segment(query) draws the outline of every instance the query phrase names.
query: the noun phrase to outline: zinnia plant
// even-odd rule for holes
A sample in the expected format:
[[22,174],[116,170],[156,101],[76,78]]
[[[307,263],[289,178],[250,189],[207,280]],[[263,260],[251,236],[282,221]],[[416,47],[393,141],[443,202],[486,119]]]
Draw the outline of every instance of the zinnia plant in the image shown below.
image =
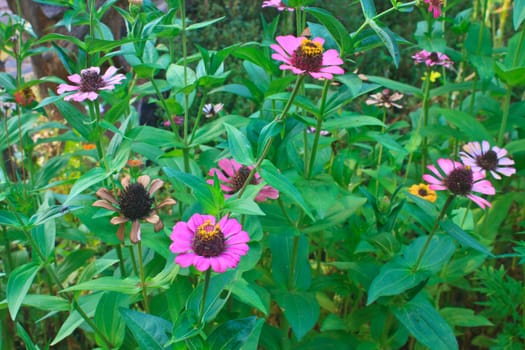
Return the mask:
[[434,18],[437,18],[441,16],[442,14],[442,4],[443,0],[425,0],[425,3],[429,5],[428,10],[430,12],[432,12]]
[[339,56],[338,50],[332,49],[323,52],[324,39],[318,37],[311,40],[304,37],[296,37],[292,35],[286,36],[278,36],[276,40],[278,44],[272,44],[271,48],[276,52],[271,55],[273,59],[283,62],[280,66],[280,70],[290,70],[297,75],[307,74],[316,79],[333,79],[333,74],[344,74],[344,70],[340,67],[344,62]]
[[293,7],[289,7],[283,4],[284,3],[280,0],[269,0],[267,1],[263,1],[262,6],[263,8],[268,7],[273,7],[280,11],[284,11],[285,10],[290,11],[294,11],[294,9]]
[[418,52],[414,55],[412,57],[416,63],[424,63],[427,67],[442,66],[446,68],[452,68],[453,63],[448,56],[442,53],[438,52],[431,52],[424,50]]
[[458,196],[465,196],[471,200],[483,209],[491,206],[490,202],[474,193],[479,193],[489,195],[495,195],[495,190],[490,181],[486,180],[484,175],[480,172],[474,171],[470,167],[449,159],[441,158],[437,160],[438,168],[433,165],[426,166],[433,174],[424,174],[423,179],[430,184],[429,188],[433,190],[447,190],[452,194]]
[[250,239],[248,233],[243,230],[241,225],[238,221],[227,216],[222,217],[218,222],[214,216],[207,215],[195,214],[186,222],[178,222],[173,228],[171,236],[172,243],[169,249],[176,254],[175,262],[183,267],[188,267],[193,264],[200,271],[206,271],[211,267],[213,271],[221,273],[230,268],[236,268],[242,256],[248,252],[249,248],[247,244]]
[[68,76],[68,79],[76,85],[62,84],[58,85],[57,94],[63,94],[67,92],[76,92],[65,96],[63,99],[67,101],[72,100],[78,102],[86,100],[95,101],[99,95],[99,91],[106,90],[113,90],[117,84],[120,84],[126,77],[122,74],[114,74],[117,72],[117,68],[110,66],[102,76],[100,73],[100,67],[92,67],[81,70],[80,74],[75,74]]

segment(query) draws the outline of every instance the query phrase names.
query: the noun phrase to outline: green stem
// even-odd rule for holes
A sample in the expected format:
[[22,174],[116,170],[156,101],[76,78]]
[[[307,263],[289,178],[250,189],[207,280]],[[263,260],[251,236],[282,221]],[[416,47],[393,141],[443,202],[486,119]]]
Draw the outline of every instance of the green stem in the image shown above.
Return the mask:
[[[185,172],[189,172],[190,168],[188,143],[189,117],[189,93],[185,91],[184,94],[184,112],[183,135],[183,140],[185,147],[182,151],[183,151],[184,164],[184,168]],[[186,23],[185,4],[185,0],[180,0],[181,27],[182,55],[184,70],[183,75],[184,87],[186,87],[188,79],[187,64],[187,42]]]
[[505,131],[507,126],[508,119],[510,108],[512,94],[512,90],[510,86],[506,85],[506,93],[504,97],[503,104],[502,118],[498,135],[497,144],[501,146],[503,145]]
[[310,159],[308,163],[306,177],[310,179],[311,175],[315,161],[316,156],[320,137],[320,134],[322,129],[322,125],[324,117],[324,111],[326,103],[327,94],[330,81],[329,80],[325,80],[322,92],[320,108],[316,126],[314,141],[310,155]]
[[199,322],[203,322],[204,311],[206,303],[206,299],[210,281],[211,277],[211,268],[208,268],[205,273],[205,279],[203,289],[202,299],[201,301],[199,313]]
[[116,249],[117,255],[119,259],[119,266],[121,275],[123,278],[127,277],[127,274],[125,269],[123,252],[122,250],[122,246],[123,245],[119,244],[117,246],[116,244]]
[[[251,180],[255,174],[255,173],[265,158],[269,151],[275,137],[273,136],[268,139],[268,140],[262,153],[258,160],[250,172],[241,188],[238,193],[238,197],[240,198],[246,189]],[[275,119],[276,122],[280,122],[284,120],[288,112],[291,107],[296,96],[299,90],[303,80],[305,76],[300,74],[297,79],[293,90],[283,110]]]
[[134,251],[133,246],[128,246],[129,253],[130,255],[130,259],[132,263],[132,265],[133,271],[135,275],[139,275],[139,270],[138,272],[137,264]]
[[449,195],[441,211],[436,219],[436,220],[432,229],[428,236],[426,241],[419,255],[415,265],[413,271],[417,271],[421,262],[422,259],[427,250],[434,235],[437,231],[440,222],[445,215],[448,209],[448,208],[453,201],[455,197],[454,195]]
[[139,241],[137,245],[140,275],[143,299],[144,309],[145,312],[148,313],[150,312],[149,305],[149,301],[147,291],[147,285],[145,279],[144,266],[142,252],[142,248],[141,241]]
[[197,115],[190,138],[189,139],[189,144],[191,144],[194,138],[195,134],[197,130],[203,113],[202,114],[202,110],[206,101],[205,99],[206,95],[204,92],[200,103],[198,108]]
[[6,275],[10,276],[9,275],[12,269],[13,265],[13,260],[11,255],[11,251],[10,242],[7,236],[7,230],[4,225],[3,227],[2,225],[2,241],[3,241],[6,258],[5,259],[5,267],[4,267]]
[[[379,182],[381,167],[383,150],[383,146],[381,142],[379,145],[379,151],[377,165],[376,186],[376,198],[378,197],[379,193]],[[381,128],[381,134],[384,134],[385,130],[386,114],[386,110],[387,109],[383,108],[383,116],[382,121],[383,125]]]
[[[429,96],[431,81],[430,80],[431,68],[427,66],[426,72],[426,76],[423,94],[422,109],[423,114],[422,119],[423,128],[426,128],[428,125],[429,98]],[[422,169],[422,173],[424,173],[426,168],[427,158],[428,137],[425,135],[422,141],[422,163],[421,161]],[[420,133],[421,123],[420,122],[417,132]]]
[[398,6],[394,7],[392,7],[378,14],[371,18],[367,18],[363,24],[353,33],[352,32],[352,37],[354,37],[358,35],[361,31],[365,29],[369,22],[374,21],[394,11],[405,8],[406,7],[410,7],[416,5],[417,1],[411,1],[411,2],[399,4]]
[[300,236],[299,235],[295,235],[294,237],[292,249],[292,254],[291,258],[289,275],[288,286],[288,290],[291,291],[295,290],[295,275],[297,264],[297,260],[299,245]]

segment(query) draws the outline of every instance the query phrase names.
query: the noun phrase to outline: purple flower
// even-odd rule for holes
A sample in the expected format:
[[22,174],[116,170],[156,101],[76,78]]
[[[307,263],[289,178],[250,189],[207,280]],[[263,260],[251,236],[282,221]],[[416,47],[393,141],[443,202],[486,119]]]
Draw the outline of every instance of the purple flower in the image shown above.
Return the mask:
[[471,168],[453,160],[441,158],[437,160],[440,170],[433,165],[426,166],[435,175],[427,174],[423,175],[423,179],[430,184],[429,188],[432,190],[447,190],[455,195],[465,196],[470,199],[483,209],[492,206],[487,200],[472,193],[476,192],[489,195],[495,194],[495,190],[490,181],[484,179],[484,175],[480,172],[474,172]]
[[482,143],[476,142],[472,142],[468,143],[463,146],[463,151],[459,152],[460,158],[465,165],[471,167],[473,171],[481,172],[486,177],[486,171],[490,172],[495,179],[501,179],[500,174],[506,176],[510,176],[516,172],[516,169],[511,165],[514,165],[514,161],[506,156],[507,154],[507,150],[495,146],[491,148],[488,141],[482,141]]
[[425,63],[425,65],[429,67],[438,66],[442,66],[446,68],[451,68],[453,63],[448,56],[442,53],[438,52],[431,52],[423,50],[412,56],[416,64],[417,63]]
[[[245,166],[240,164],[233,159],[222,158],[218,163],[219,168],[214,168],[210,169],[209,174],[211,176],[217,175],[218,179],[222,182],[220,186],[223,191],[226,198],[229,198],[241,189],[246,181],[249,174],[253,168],[252,166]],[[255,197],[255,201],[262,202],[269,198],[272,199],[277,199],[279,196],[279,192],[271,186],[265,185]],[[250,182],[250,184],[257,185],[262,181],[259,174],[256,172]],[[212,178],[206,181],[212,185],[214,181]]]
[[320,38],[315,38],[311,41],[305,37],[296,37],[291,34],[286,36],[278,36],[276,40],[278,44],[272,44],[271,48],[276,52],[271,55],[273,59],[284,62],[280,67],[281,70],[290,70],[295,74],[308,74],[316,79],[333,79],[333,74],[344,74],[344,70],[340,67],[343,63],[337,50],[331,49],[323,52],[324,39]]
[[120,84],[125,77],[123,74],[115,74],[118,69],[112,66],[102,75],[100,75],[100,67],[92,67],[82,70],[80,74],[75,74],[68,76],[69,80],[78,85],[61,84],[58,86],[57,93],[62,94],[68,92],[76,91],[76,93],[65,96],[63,100],[67,101],[72,100],[77,102],[81,102],[87,99],[93,101],[99,96],[98,91],[103,90],[113,90],[116,84]]
[[170,250],[174,253],[178,254],[174,262],[183,267],[188,267],[193,264],[200,271],[206,271],[211,267],[213,271],[221,273],[226,271],[229,268],[236,268],[240,260],[240,256],[245,255],[248,251],[249,235],[242,228],[241,224],[235,219],[231,219],[225,216],[217,223],[215,216],[195,214],[186,222],[178,222],[174,227],[170,237],[173,242],[170,246]]
[[425,3],[429,4],[428,12],[433,12],[433,17],[436,18],[440,17],[442,14],[442,0],[425,0]]
[[293,7],[289,7],[283,4],[284,3],[280,0],[270,0],[266,1],[263,1],[262,7],[264,8],[267,7],[272,7],[277,8],[277,10],[281,11],[285,10],[290,11],[294,11],[294,9]]

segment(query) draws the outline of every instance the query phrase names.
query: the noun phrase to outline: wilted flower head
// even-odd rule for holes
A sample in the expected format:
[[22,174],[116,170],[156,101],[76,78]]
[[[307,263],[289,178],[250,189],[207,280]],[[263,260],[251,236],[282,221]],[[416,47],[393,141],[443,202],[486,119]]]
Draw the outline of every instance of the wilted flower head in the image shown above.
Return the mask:
[[472,193],[476,192],[489,195],[495,194],[495,190],[490,181],[484,179],[484,175],[480,172],[474,172],[471,168],[453,160],[441,158],[437,160],[440,170],[433,165],[426,166],[435,175],[427,174],[423,175],[423,179],[430,184],[429,188],[433,190],[447,190],[455,195],[464,196],[470,199],[483,209],[492,206],[487,200]]
[[481,144],[478,142],[471,142],[464,145],[463,150],[459,154],[461,159],[464,164],[471,167],[473,171],[480,171],[485,177],[487,170],[496,179],[501,179],[500,174],[506,176],[512,176],[517,170],[511,165],[514,165],[514,161],[506,156],[508,151],[493,145],[492,149],[488,141],[482,141]]
[[100,75],[100,67],[92,67],[81,70],[81,74],[75,74],[68,76],[69,80],[78,85],[61,84],[58,86],[57,93],[62,94],[68,92],[76,91],[76,93],[63,97],[65,101],[72,100],[78,102],[83,101],[87,99],[93,101],[99,96],[98,92],[102,90],[113,90],[116,84],[120,84],[125,77],[123,74],[115,74],[118,69],[112,66],[102,75]]
[[436,18],[440,17],[442,14],[442,10],[443,0],[425,0],[425,3],[429,4],[428,11],[433,13],[433,17]]
[[35,102],[36,98],[31,88],[30,87],[26,87],[19,90],[14,93],[14,98],[16,103],[22,106],[28,106]]
[[417,63],[425,63],[425,65],[429,67],[438,66],[442,66],[446,68],[451,68],[453,63],[448,56],[442,53],[438,52],[430,52],[423,50],[412,56],[416,64]]
[[[217,175],[217,177],[221,182],[220,186],[223,191],[226,198],[230,197],[239,191],[243,186],[247,180],[248,176],[253,168],[252,166],[245,166],[240,164],[233,159],[222,158],[218,163],[219,168],[214,168],[210,169],[209,174],[211,176]],[[255,197],[255,201],[264,201],[269,198],[274,199],[278,198],[279,192],[271,186],[265,185]],[[250,182],[250,184],[257,185],[262,181],[259,174],[256,172]],[[214,180],[210,178],[207,182],[213,186]]]
[[[177,125],[182,125],[184,121],[184,118],[181,116],[174,116],[172,119],[176,126]],[[171,121],[169,120],[167,120],[163,122],[163,126],[166,127],[171,127]]]
[[393,92],[389,89],[384,89],[380,92],[375,94],[370,95],[368,99],[364,102],[368,105],[374,105],[378,107],[384,107],[388,109],[394,107],[401,109],[402,105],[395,103],[404,97],[404,95],[398,92]]
[[195,214],[186,222],[178,222],[174,227],[170,237],[173,242],[170,246],[170,250],[177,255],[175,262],[183,267],[188,267],[193,264],[199,271],[206,271],[211,267],[213,271],[221,273],[228,269],[237,267],[241,256],[245,255],[248,251],[249,234],[243,230],[241,224],[235,219],[231,219],[225,216],[217,222],[216,217],[208,215]]
[[[309,133],[316,133],[316,128],[312,126],[308,126],[306,130]],[[321,130],[319,133],[319,135],[324,136],[329,136],[330,134],[330,132],[326,130]]]
[[437,195],[435,191],[431,189],[430,188],[428,184],[420,183],[421,184],[416,184],[412,185],[409,189],[409,193],[424,199],[432,203],[436,202],[437,196]]
[[272,44],[271,48],[276,52],[271,55],[273,59],[284,62],[280,67],[281,70],[290,70],[295,74],[308,74],[316,79],[333,79],[333,74],[344,74],[344,70],[339,66],[344,63],[336,50],[332,49],[323,52],[324,39],[318,37],[311,40],[304,37],[296,37],[291,34],[286,36],[278,36],[276,40],[278,44]]
[[206,118],[211,118],[215,116],[223,109],[224,105],[224,104],[221,103],[215,104],[208,103],[207,105],[206,103],[202,109],[203,114],[204,113]]
[[160,231],[164,226],[156,210],[162,207],[176,204],[175,200],[171,198],[164,199],[159,205],[154,206],[154,200],[153,196],[156,191],[162,187],[163,181],[159,179],[155,179],[150,183],[150,177],[146,175],[138,176],[137,182],[133,183],[130,182],[130,176],[125,176],[121,181],[122,189],[117,199],[110,190],[103,188],[99,189],[96,194],[100,199],[93,203],[93,206],[104,208],[118,213],[120,216],[111,218],[111,223],[119,226],[117,233],[118,238],[124,242],[124,231],[126,222],[132,221],[132,228],[130,234],[130,239],[134,244],[141,240],[140,220],[144,220],[154,225],[155,232]]
[[289,7],[283,4],[284,3],[280,0],[270,0],[266,1],[263,1],[262,7],[264,8],[267,7],[272,7],[277,8],[277,10],[281,11],[285,10],[290,11],[294,11],[294,9],[293,7]]

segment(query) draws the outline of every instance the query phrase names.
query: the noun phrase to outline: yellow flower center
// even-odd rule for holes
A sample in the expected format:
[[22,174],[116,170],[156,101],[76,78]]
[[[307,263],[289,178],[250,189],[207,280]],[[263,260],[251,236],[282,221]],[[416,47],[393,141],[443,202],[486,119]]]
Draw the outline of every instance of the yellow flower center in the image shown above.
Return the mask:
[[321,43],[319,42],[315,42],[308,39],[304,39],[301,44],[300,48],[303,54],[307,56],[317,56],[321,55],[323,51],[323,47]]
[[199,239],[206,241],[212,240],[213,238],[221,232],[218,224],[213,225],[211,224],[211,220],[207,220],[197,228],[196,236],[197,235]]
[[225,249],[225,240],[224,235],[220,229],[219,224],[212,225],[211,220],[207,220],[197,228],[192,244],[193,249],[195,253],[201,256],[206,257],[214,257],[219,255],[223,253]]

